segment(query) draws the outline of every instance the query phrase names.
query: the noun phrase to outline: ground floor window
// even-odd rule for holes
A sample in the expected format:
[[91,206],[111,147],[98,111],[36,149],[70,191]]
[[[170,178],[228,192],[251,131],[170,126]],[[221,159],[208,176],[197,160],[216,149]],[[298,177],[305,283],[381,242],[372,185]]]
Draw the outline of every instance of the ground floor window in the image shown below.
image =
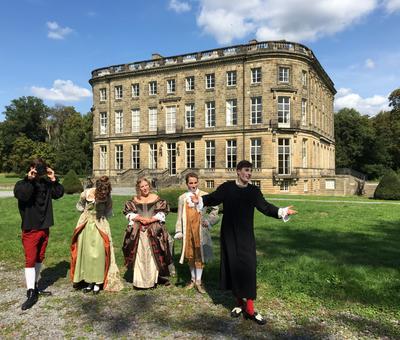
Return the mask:
[[285,192],[289,192],[289,186],[290,188],[289,181],[285,180],[281,182],[280,187],[280,191]]
[[207,180],[205,181],[206,183],[206,188],[212,188],[210,189],[214,188],[214,180]]

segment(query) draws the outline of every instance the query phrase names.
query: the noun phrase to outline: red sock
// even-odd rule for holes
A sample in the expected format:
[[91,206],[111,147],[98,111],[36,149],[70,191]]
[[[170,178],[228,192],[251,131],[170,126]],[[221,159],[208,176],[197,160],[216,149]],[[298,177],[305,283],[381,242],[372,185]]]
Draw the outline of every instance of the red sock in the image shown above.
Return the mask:
[[246,312],[250,315],[254,315],[254,301],[251,299],[247,299],[246,304]]
[[243,299],[241,298],[236,298],[237,302],[237,306],[240,307],[244,306],[243,305]]

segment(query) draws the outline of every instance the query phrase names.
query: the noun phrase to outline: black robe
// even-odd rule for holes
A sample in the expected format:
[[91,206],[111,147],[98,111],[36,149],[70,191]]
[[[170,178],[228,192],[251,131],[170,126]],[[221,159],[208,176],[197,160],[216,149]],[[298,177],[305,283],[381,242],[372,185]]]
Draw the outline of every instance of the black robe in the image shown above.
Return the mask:
[[278,212],[279,208],[267,202],[264,198],[259,188],[250,184],[245,187],[240,187],[233,181],[228,181],[219,186],[216,191],[208,195],[202,197],[205,206],[213,206],[223,203],[223,215],[221,227],[221,235],[220,239],[221,247],[220,278],[220,285],[221,289],[232,290],[235,297],[254,299],[256,298],[256,248],[253,223],[254,219],[254,208],[256,208],[265,215],[278,218]]

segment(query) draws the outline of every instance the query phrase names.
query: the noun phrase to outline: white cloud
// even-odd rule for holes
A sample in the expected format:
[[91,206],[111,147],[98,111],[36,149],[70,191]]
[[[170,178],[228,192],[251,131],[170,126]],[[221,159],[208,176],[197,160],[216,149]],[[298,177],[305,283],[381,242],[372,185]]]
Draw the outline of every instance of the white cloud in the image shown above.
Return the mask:
[[72,80],[62,80],[58,79],[53,82],[53,87],[49,89],[47,88],[32,86],[31,90],[34,95],[45,100],[62,101],[68,102],[69,101],[78,101],[84,98],[89,97],[92,95],[91,91],[73,84]]
[[171,9],[179,13],[190,11],[191,7],[188,2],[185,2],[177,0],[170,0],[169,5],[169,9]]
[[400,0],[385,0],[384,3],[384,5],[386,9],[389,13],[392,13],[396,11],[400,10]]
[[335,108],[335,112],[343,108],[352,108],[358,111],[362,114],[367,114],[372,116],[383,110],[389,110],[388,101],[387,96],[375,95],[371,97],[363,98],[359,94],[355,93],[349,88],[340,88],[337,93],[334,104]]
[[57,40],[61,40],[65,38],[68,34],[72,33],[73,31],[71,28],[67,27],[62,27],[56,22],[48,22],[46,23],[49,30],[48,33],[48,38]]
[[200,10],[197,20],[198,25],[207,33],[212,35],[222,44],[229,43],[234,39],[242,38],[249,34],[254,34],[258,40],[268,40],[283,39],[297,41],[312,41],[324,36],[334,34],[343,30],[359,21],[378,7],[378,0],[351,1],[335,0],[320,0],[312,3],[308,0],[249,0],[245,1],[239,0],[200,0]]
[[375,62],[371,59],[369,58],[365,60],[365,67],[369,69],[371,69],[375,68]]

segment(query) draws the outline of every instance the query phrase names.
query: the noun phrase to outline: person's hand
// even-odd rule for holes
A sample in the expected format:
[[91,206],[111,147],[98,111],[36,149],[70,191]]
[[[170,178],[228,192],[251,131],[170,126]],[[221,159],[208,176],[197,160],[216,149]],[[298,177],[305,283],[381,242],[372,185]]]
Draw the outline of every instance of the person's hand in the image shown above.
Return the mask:
[[181,232],[177,232],[174,237],[174,239],[176,239],[181,240],[183,237],[183,233]]
[[292,215],[297,214],[297,211],[292,209],[294,207],[292,206],[288,206],[287,209],[288,207],[287,213],[288,215]]
[[54,170],[49,167],[46,168],[47,172],[47,175],[52,182],[56,181],[55,173]]
[[33,180],[36,176],[37,172],[35,168],[31,167],[28,173],[27,172],[27,176],[29,180]]

